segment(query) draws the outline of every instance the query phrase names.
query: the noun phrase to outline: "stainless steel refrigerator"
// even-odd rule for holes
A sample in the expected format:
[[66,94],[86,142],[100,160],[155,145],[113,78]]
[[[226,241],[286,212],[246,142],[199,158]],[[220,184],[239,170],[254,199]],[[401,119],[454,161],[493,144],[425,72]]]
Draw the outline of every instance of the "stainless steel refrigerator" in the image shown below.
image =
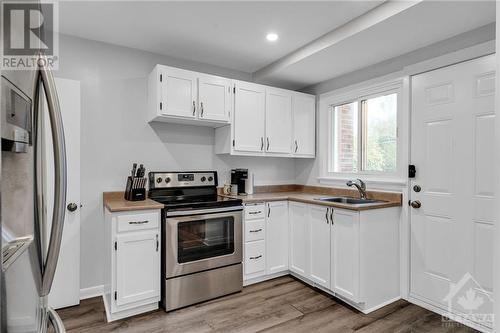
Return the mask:
[[[1,256],[0,293],[0,332],[45,332],[51,322],[56,332],[64,332],[64,326],[54,310],[50,309],[47,304],[47,296],[50,291],[58,259],[63,229],[66,197],[66,160],[63,127],[55,84],[50,70],[43,66],[36,66],[31,70],[1,71],[0,94],[1,156],[0,201]],[[54,194],[53,207],[44,207],[46,200],[42,185],[43,183],[41,169],[44,159],[39,132],[42,112],[48,112],[52,135],[54,166]],[[52,228],[47,234],[43,210],[53,209]],[[37,50],[32,56],[43,60],[44,56]],[[46,99],[47,108],[42,111],[41,104],[42,99]]]

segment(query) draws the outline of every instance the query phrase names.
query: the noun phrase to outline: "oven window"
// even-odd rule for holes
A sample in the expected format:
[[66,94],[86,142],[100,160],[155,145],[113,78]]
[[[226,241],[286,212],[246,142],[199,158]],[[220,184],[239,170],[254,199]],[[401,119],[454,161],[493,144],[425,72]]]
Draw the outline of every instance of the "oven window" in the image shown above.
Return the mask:
[[219,218],[191,221],[178,223],[178,263],[184,263],[209,258],[230,254],[234,252],[234,217]]

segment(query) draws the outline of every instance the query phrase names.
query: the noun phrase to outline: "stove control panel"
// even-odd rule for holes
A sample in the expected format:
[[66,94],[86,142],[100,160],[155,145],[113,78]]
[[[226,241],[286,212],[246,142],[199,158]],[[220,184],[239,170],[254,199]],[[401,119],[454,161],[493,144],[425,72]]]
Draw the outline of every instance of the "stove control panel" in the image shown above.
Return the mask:
[[149,180],[150,188],[167,188],[184,187],[217,186],[217,175],[216,171],[212,171],[208,172],[149,172]]

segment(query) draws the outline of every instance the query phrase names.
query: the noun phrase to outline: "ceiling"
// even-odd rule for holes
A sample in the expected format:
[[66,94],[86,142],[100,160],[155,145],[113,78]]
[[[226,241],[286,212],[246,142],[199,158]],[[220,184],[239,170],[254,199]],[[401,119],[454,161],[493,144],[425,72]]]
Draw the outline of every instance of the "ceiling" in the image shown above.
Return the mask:
[[[66,34],[152,52],[255,74],[257,81],[272,83],[291,88],[299,88],[327,80],[392,58],[485,25],[495,21],[495,1],[415,1],[406,8],[390,11],[385,9],[392,3],[381,1],[254,1],[215,2],[211,1],[194,2],[146,1],[70,1],[59,3],[60,16],[59,31]],[[264,36],[269,32],[277,32],[281,38],[275,43],[269,43]],[[327,44],[321,37],[337,32],[345,35],[341,38],[329,39]],[[315,52],[302,52],[305,47]],[[370,20],[359,21],[366,17]]]
[[[118,1],[82,2],[64,1],[59,6],[59,30],[63,33],[80,37],[134,48],[251,73],[289,53],[301,46],[379,5],[383,1],[335,1],[310,2],[302,1],[278,2],[259,1],[255,2],[223,1],[219,2],[205,1],[201,2],[143,1]],[[265,36],[270,31],[280,34],[279,42],[273,44],[266,41]]]

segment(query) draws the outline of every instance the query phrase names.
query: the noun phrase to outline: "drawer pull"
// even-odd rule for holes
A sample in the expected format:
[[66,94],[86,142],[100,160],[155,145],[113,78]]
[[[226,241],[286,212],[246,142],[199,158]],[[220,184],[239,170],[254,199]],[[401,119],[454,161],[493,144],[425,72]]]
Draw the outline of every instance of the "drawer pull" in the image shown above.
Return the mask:
[[248,232],[253,233],[260,232],[263,230],[261,229],[257,229],[255,230],[251,230]]
[[129,224],[135,224],[133,225],[138,224],[144,224],[150,222],[147,220],[143,221],[130,221]]
[[259,256],[251,257],[248,259],[254,260],[258,259],[262,257],[262,255],[257,255]]
[[257,211],[253,212],[249,212],[250,215],[259,214],[262,212],[260,211]]

